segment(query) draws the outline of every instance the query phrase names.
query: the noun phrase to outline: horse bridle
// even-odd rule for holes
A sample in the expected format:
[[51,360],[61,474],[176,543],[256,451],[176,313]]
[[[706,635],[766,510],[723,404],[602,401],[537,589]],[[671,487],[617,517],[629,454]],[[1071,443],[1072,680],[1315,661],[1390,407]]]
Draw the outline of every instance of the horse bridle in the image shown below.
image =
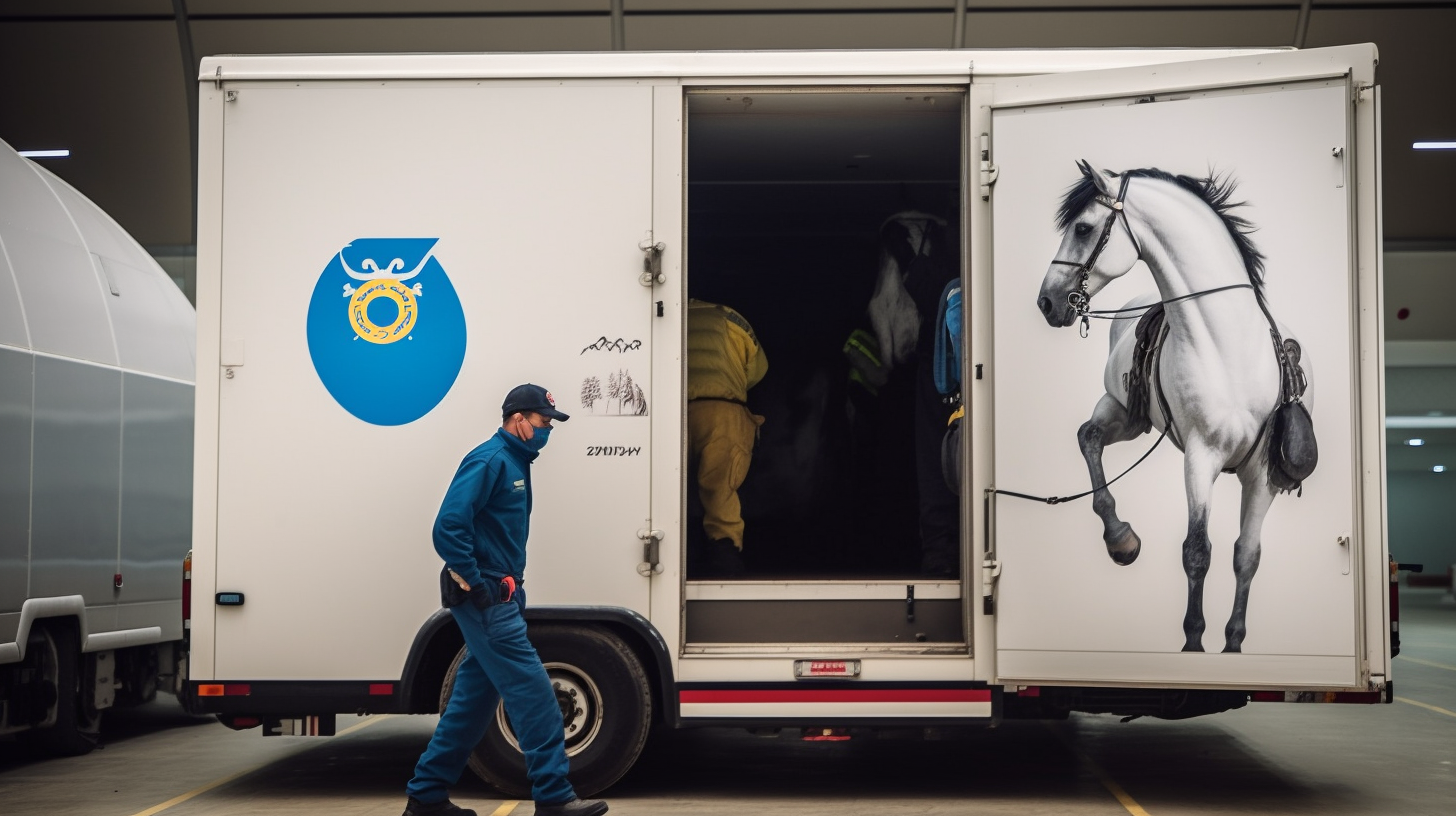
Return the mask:
[[1087,337],[1090,297],[1087,292],[1087,286],[1091,271],[1108,244],[1117,218],[1122,214],[1124,226],[1140,258],[1141,250],[1128,222],[1124,209],[1124,203],[1131,176],[1123,175],[1117,198],[1113,199],[1103,193],[1097,194],[1093,201],[1108,208],[1109,212],[1096,245],[1086,260],[1081,263],[1054,259],[1050,263],[1054,265],[1067,265],[1075,268],[1079,277],[1077,288],[1068,294],[1067,300],[1083,323],[1079,331],[1082,337]]
[[[1050,264],[1071,266],[1078,270],[1079,278],[1077,288],[1067,295],[1068,305],[1072,307],[1080,321],[1079,334],[1083,339],[1089,335],[1090,317],[1102,319],[1130,319],[1139,317],[1155,304],[1106,310],[1091,310],[1087,286],[1091,271],[1110,240],[1114,224],[1120,214],[1129,238],[1136,252],[1135,261],[1142,259],[1142,250],[1127,218],[1124,205],[1131,176],[1124,174],[1116,200],[1100,192],[1093,200],[1108,208],[1109,212],[1098,241],[1088,258],[1082,263],[1053,259]],[[1158,303],[1163,305],[1228,290],[1243,288],[1253,289],[1252,284],[1244,283],[1219,287],[1163,300]],[[1136,311],[1135,315],[1123,314]]]

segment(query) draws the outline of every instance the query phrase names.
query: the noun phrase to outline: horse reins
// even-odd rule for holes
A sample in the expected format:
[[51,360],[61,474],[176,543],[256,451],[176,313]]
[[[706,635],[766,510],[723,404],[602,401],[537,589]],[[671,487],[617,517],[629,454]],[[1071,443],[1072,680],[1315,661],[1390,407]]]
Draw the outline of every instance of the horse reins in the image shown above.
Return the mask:
[[[1156,303],[1119,309],[1091,310],[1087,286],[1091,271],[1108,243],[1118,216],[1122,216],[1124,227],[1137,253],[1135,261],[1142,259],[1141,247],[1127,219],[1124,205],[1131,176],[1124,174],[1116,200],[1100,192],[1094,199],[1095,203],[1107,207],[1110,211],[1105,221],[1097,244],[1083,263],[1053,259],[1050,264],[1071,266],[1078,270],[1079,281],[1076,289],[1067,295],[1068,303],[1075,311],[1081,322],[1078,335],[1084,339],[1089,336],[1090,318],[1107,319],[1131,319],[1139,317]],[[1252,284],[1240,283],[1201,291],[1163,300],[1157,303],[1164,305],[1229,290],[1242,288],[1253,289]]]

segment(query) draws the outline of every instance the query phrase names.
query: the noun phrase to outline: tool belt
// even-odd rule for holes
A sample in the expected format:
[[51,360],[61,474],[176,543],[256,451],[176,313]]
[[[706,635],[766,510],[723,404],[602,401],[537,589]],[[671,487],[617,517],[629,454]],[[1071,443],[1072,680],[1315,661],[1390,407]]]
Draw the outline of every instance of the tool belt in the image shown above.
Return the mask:
[[[520,581],[513,576],[503,576],[494,582],[496,592],[472,593],[461,588],[446,565],[440,572],[441,605],[446,608],[451,608],[469,601],[483,608],[512,601],[518,588],[524,584]],[[486,587],[491,586],[491,579],[486,577]]]

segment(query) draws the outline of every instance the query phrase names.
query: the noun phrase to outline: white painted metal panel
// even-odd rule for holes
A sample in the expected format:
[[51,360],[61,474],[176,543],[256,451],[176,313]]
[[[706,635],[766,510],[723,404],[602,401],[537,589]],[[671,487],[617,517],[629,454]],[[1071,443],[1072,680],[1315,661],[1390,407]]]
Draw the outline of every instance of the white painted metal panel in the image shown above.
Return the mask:
[[[182,561],[191,544],[193,413],[193,385],[129,372],[124,374],[121,445],[121,509],[119,521],[120,557],[117,571],[123,575],[123,586],[114,595],[122,609],[165,601],[175,605],[175,614],[134,611],[143,622],[133,625],[160,625],[180,638],[180,589]],[[164,332],[180,343],[178,332]]]
[[32,421],[34,370],[34,356],[26,351],[0,347],[0,404],[0,449],[6,453],[0,457],[0,643],[14,641],[18,617],[6,621],[3,613],[18,613],[26,597],[29,575],[28,563],[30,552],[30,493],[32,458]]
[[88,610],[87,626],[92,633],[115,629],[115,595],[112,583],[117,563],[119,539],[122,373],[112,368],[36,354],[35,371],[30,549],[31,567],[28,598],[82,595]]
[[[1373,144],[1355,139],[1347,81],[1369,81],[1374,49],[1350,48],[1198,64],[997,82],[992,141],[1000,177],[993,196],[995,292],[976,319],[994,321],[995,487],[1039,495],[1071,495],[1091,487],[1076,435],[1105,388],[1108,324],[1094,321],[1090,340],[1049,326],[1037,308],[1038,287],[1062,239],[1051,223],[1066,188],[1081,177],[1073,162],[1082,158],[1110,171],[1152,167],[1196,177],[1216,171],[1237,176],[1236,200],[1250,203],[1235,211],[1259,227],[1252,239],[1265,255],[1269,309],[1298,337],[1315,369],[1310,390],[1321,462],[1300,496],[1278,495],[1262,529],[1262,560],[1254,581],[1242,654],[1181,653],[1186,596],[1182,544],[1187,531],[1182,454],[1168,443],[1110,489],[1120,515],[1142,536],[1142,554],[1128,567],[1108,558],[1090,498],[1056,507],[1001,495],[994,515],[996,556],[1002,565],[997,604],[997,678],[1007,682],[1136,685],[1360,687],[1364,685],[1360,575],[1370,562],[1383,557],[1384,539],[1362,536],[1361,512],[1378,512],[1379,497],[1363,492],[1358,466],[1360,438],[1379,422],[1359,414],[1361,325],[1355,247],[1375,240],[1379,216],[1356,221],[1352,168],[1374,159]],[[1215,483],[1208,526],[1214,549],[1203,600],[1208,651],[1220,650],[1233,596],[1232,545],[1239,532],[1240,487],[1226,474]],[[1133,295],[1156,290],[1141,262],[1097,294],[1093,308],[1118,309]],[[1106,449],[1106,478],[1120,474],[1152,444],[1155,434]],[[1298,76],[1339,78],[1328,82],[1293,83]],[[1137,98],[1157,98],[1157,104],[1132,104]]]
[[[652,87],[636,83],[510,87],[478,83],[244,87],[224,107],[220,353],[217,521],[216,590],[245,592],[245,606],[216,609],[214,677],[258,679],[397,678],[417,629],[439,606],[431,528],[441,497],[462,456],[499,427],[501,399],[510,387],[529,380],[548,387],[571,420],[560,424],[534,468],[535,503],[526,580],[530,602],[620,606],[646,613],[650,580],[636,573],[648,511],[649,426],[654,412],[651,368],[652,290],[639,284],[643,241],[652,230]],[[442,400],[416,420],[387,425],[366,422],[334,397],[311,359],[307,326],[311,300],[339,319],[322,330],[353,338],[344,291],[320,277],[350,242],[369,237],[438,239],[429,251],[459,297],[467,331],[463,367]],[[447,293],[437,275],[418,292],[419,321],[410,337],[425,338]],[[391,372],[360,369],[359,389],[395,387]],[[641,402],[610,389],[629,373]],[[589,405],[583,383],[599,379],[603,395]]]
[[975,73],[979,76],[1037,74],[1157,64],[1270,52],[1274,49],[1077,49],[1033,50],[926,50],[888,50],[742,51],[579,53],[451,54],[226,55],[203,58],[199,71],[200,81],[343,79],[400,79],[681,78],[707,82],[714,80],[807,84],[815,80],[832,81],[836,78],[905,77],[920,82]]
[[29,349],[29,336],[20,299],[18,284],[4,249],[3,235],[0,235],[0,345],[23,349]]
[[108,215],[73,187],[37,162],[35,166],[37,174],[66,211],[72,227],[89,251],[98,255],[138,265],[138,259],[145,259],[149,264],[154,263],[141,247]]
[[32,349],[47,353],[113,365],[118,361],[103,300],[101,278],[67,211],[43,179],[50,174],[7,148],[0,149],[0,188],[6,192],[0,199],[0,240],[15,278]]
[[195,333],[195,312],[182,292],[158,265],[112,218],[59,178],[42,169],[41,176],[70,216],[102,279],[102,301],[108,309],[121,368],[191,382],[195,375],[192,350]]
[[168,378],[190,386],[195,376],[193,350],[195,339],[195,314],[180,290],[149,257],[138,264],[126,263],[101,255],[99,261],[108,283],[115,286],[118,294],[104,298],[111,316],[121,367],[128,370]]

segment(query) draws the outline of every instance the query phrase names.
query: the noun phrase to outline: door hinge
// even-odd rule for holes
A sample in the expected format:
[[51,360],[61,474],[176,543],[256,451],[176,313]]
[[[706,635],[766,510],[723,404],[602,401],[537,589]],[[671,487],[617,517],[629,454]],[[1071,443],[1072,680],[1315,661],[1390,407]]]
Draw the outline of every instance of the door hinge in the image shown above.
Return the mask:
[[644,286],[650,287],[656,284],[665,283],[665,276],[662,270],[662,254],[666,247],[664,242],[653,242],[650,237],[639,243],[639,248],[645,253],[643,269],[638,281]]
[[1352,87],[1352,103],[1357,104],[1362,101],[1366,93],[1374,88],[1373,83],[1365,82],[1355,82]]
[[982,562],[982,585],[983,613],[987,615],[994,615],[994,593],[995,585],[1001,573],[1001,565],[999,561],[988,555]]
[[643,542],[643,553],[642,560],[637,567],[637,573],[645,577],[663,573],[663,568],[660,562],[660,546],[665,534],[661,530],[651,529],[642,529],[637,532],[637,538]]
[[989,156],[989,133],[982,133],[979,138],[981,143],[979,171],[980,194],[982,201],[989,201],[992,186],[996,183],[999,173],[999,167],[991,163]]

